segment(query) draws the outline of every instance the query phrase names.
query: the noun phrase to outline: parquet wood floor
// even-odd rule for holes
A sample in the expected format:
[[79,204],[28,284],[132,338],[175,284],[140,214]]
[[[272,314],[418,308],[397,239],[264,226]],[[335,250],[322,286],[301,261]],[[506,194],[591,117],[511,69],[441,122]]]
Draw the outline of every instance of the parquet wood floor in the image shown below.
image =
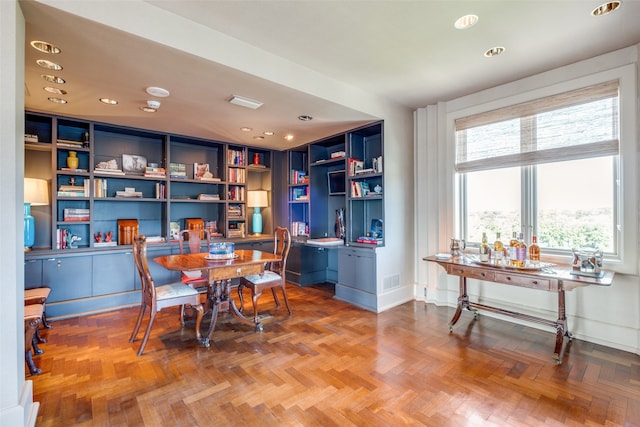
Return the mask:
[[482,316],[477,321],[466,311],[451,335],[447,325],[454,309],[412,301],[377,315],[331,299],[333,294],[325,289],[288,287],[293,316],[289,319],[283,307],[277,313],[270,294],[262,295],[262,307],[273,315],[264,320],[265,331],[258,334],[229,315],[222,315],[209,350],[196,344],[191,324],[181,330],[176,311],[169,308],[159,314],[144,356],[135,356],[139,342],[130,345],[128,338],[136,318],[137,308],[54,322],[54,328],[45,332],[50,342],[41,346],[46,352],[34,359],[44,374],[33,377],[36,401],[41,403],[36,426],[366,426],[640,426],[640,356],[577,340],[567,345],[562,366],[557,366],[551,358],[554,334]]

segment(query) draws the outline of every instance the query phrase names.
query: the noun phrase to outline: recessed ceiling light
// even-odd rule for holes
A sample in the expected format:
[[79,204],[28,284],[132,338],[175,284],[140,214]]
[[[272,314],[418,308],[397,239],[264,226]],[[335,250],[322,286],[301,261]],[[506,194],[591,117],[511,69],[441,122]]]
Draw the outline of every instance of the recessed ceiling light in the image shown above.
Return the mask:
[[35,62],[39,65],[39,66],[45,68],[58,71],[63,69],[63,67],[51,61],[40,59]]
[[241,131],[246,132],[251,132],[253,129],[249,127],[243,127],[242,126]]
[[63,84],[67,82],[62,78],[57,76],[51,75],[44,75],[44,74],[40,76],[45,80],[49,82],[59,84]]
[[484,54],[485,57],[493,57],[502,54],[505,50],[505,48],[503,47],[495,47],[486,51]]
[[145,106],[143,106],[139,109],[147,113],[153,113],[157,112],[157,109]]
[[30,43],[32,47],[42,52],[47,53],[57,54],[61,53],[61,49],[58,48],[58,47],[47,42],[41,41],[31,41]]
[[254,136],[253,139],[258,140],[264,140],[264,136],[258,135],[256,136]]
[[313,119],[313,117],[308,115],[302,115],[298,116],[298,119],[302,121],[309,121]]
[[294,139],[294,136],[292,134],[288,134],[284,136],[284,139],[288,141],[290,141]]
[[234,95],[227,101],[229,102],[235,105],[236,105],[252,109],[256,109],[262,106],[263,104],[262,102],[255,100],[239,96]]
[[608,14],[612,12],[620,7],[622,2],[620,1],[612,1],[603,4],[594,9],[591,13],[591,15],[596,16],[602,16]]
[[105,104],[111,105],[115,105],[118,104],[118,101],[114,99],[108,98],[100,98],[99,101]]
[[68,101],[64,99],[55,97],[50,97],[47,99],[51,102],[61,104],[66,104]]
[[52,87],[44,87],[43,89],[48,92],[60,95],[66,95],[67,93],[66,91],[58,88]]
[[275,133],[272,131],[264,131],[263,134],[267,136],[273,136]]
[[463,16],[459,18],[455,21],[454,26],[457,29],[467,29],[475,25],[478,21],[478,15],[469,14]]
[[163,88],[159,87],[146,87],[146,92],[150,95],[158,97],[167,97],[170,95],[169,91]]

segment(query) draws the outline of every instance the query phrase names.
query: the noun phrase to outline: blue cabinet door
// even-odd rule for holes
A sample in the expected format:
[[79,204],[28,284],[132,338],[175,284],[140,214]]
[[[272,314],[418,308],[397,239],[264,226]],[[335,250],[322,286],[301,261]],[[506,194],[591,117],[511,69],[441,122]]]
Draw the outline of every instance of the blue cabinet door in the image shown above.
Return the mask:
[[24,266],[25,270],[24,275],[25,289],[37,288],[42,286],[43,281],[42,272],[42,259],[30,259],[24,261]]
[[50,287],[52,290],[47,302],[55,302],[87,297],[92,296],[92,257],[88,254],[87,256],[63,257],[50,258],[43,260],[43,285]]
[[93,255],[93,286],[92,295],[96,296],[120,292],[133,291],[135,288],[135,270],[132,252],[124,252],[122,253],[110,253]]

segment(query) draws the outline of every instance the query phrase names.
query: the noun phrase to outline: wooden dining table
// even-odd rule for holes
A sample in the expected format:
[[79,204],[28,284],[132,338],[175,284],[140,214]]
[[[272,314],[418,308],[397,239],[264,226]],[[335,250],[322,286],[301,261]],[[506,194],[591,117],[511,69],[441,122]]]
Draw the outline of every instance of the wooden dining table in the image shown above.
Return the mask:
[[229,312],[241,322],[253,326],[258,332],[263,329],[261,322],[245,317],[231,296],[231,283],[232,279],[255,274],[260,274],[264,272],[266,263],[281,261],[281,256],[272,253],[254,250],[236,250],[232,259],[210,259],[208,252],[160,256],[153,259],[158,264],[169,270],[178,271],[202,271],[207,273],[209,287],[208,292],[206,312],[211,311],[211,318],[207,334],[200,340],[205,347],[209,347],[219,312]]

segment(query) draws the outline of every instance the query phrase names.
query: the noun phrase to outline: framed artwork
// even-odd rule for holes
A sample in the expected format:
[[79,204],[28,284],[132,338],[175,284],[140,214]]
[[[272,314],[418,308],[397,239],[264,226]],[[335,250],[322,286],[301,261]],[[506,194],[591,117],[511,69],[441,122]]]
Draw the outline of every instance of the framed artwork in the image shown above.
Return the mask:
[[145,171],[147,164],[147,160],[145,156],[124,154],[122,156],[122,168],[125,173],[136,174],[143,175]]
[[213,178],[213,174],[210,171],[210,167],[208,163],[194,163],[194,174],[193,179],[198,180],[209,180]]

